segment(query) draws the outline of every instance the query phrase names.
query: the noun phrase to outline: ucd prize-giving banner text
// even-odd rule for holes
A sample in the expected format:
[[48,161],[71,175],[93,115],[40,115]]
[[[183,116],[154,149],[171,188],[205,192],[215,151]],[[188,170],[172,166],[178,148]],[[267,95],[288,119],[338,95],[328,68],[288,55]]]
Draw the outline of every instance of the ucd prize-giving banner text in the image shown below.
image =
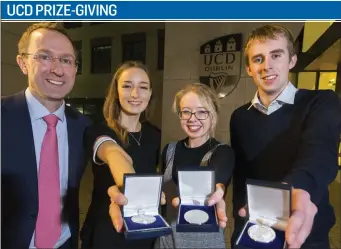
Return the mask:
[[81,21],[92,20],[112,20],[116,21],[125,20],[157,20],[161,21],[192,20],[304,20],[341,20],[341,1],[1,1],[1,17],[2,21],[29,21],[52,20],[56,21],[61,20],[77,20]]

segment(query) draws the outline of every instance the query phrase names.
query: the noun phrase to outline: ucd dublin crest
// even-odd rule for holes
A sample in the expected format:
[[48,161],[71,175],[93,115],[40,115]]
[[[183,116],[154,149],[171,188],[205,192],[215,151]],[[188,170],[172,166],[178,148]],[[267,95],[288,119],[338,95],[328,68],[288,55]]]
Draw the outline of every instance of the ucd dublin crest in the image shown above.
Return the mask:
[[219,97],[224,97],[233,92],[239,82],[241,69],[242,43],[242,34],[238,33],[239,34],[233,34],[220,37],[207,42],[200,47],[200,64],[199,68],[200,82],[208,85],[215,90]]

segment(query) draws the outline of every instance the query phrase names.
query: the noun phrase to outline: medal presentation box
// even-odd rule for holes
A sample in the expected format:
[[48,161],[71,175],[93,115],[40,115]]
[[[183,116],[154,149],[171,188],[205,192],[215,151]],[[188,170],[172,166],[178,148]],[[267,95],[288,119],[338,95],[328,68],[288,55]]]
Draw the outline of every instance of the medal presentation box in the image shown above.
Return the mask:
[[141,239],[164,236],[171,233],[171,228],[164,218],[160,215],[159,210],[162,188],[163,176],[159,175],[133,174],[124,174],[124,187],[123,192],[128,200],[127,204],[123,206],[123,212],[125,232],[125,236],[127,240]]
[[218,232],[219,230],[218,222],[215,205],[211,206],[207,206],[206,203],[208,198],[215,190],[215,172],[211,170],[194,171],[186,170],[178,171],[178,183],[180,203],[179,208],[176,229],[177,232]]
[[291,213],[291,186],[287,184],[260,181],[256,180],[247,180],[246,184],[248,208],[249,215],[248,220],[243,229],[236,242],[235,249],[281,249],[286,248],[285,232]]

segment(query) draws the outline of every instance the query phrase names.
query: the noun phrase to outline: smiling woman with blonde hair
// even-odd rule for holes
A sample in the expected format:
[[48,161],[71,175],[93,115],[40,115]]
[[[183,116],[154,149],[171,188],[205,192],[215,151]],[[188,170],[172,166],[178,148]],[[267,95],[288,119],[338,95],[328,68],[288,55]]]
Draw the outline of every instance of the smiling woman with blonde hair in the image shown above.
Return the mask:
[[171,224],[173,233],[171,235],[160,237],[156,242],[156,248],[226,248],[223,230],[215,233],[182,233],[176,232],[177,210],[171,205],[177,205],[178,199],[172,199],[178,195],[177,188],[177,172],[182,169],[191,170],[196,170],[213,169],[215,172],[216,190],[208,201],[208,205],[217,205],[217,214],[220,228],[225,228],[227,220],[225,208],[224,195],[227,185],[229,184],[234,166],[234,154],[232,149],[226,144],[222,144],[214,138],[215,131],[218,120],[219,106],[217,97],[213,91],[207,86],[203,84],[195,83],[184,88],[176,94],[173,105],[173,111],[178,115],[181,126],[187,137],[179,141],[167,144],[162,153],[162,165],[164,176],[164,190],[166,197],[166,208],[164,215]]

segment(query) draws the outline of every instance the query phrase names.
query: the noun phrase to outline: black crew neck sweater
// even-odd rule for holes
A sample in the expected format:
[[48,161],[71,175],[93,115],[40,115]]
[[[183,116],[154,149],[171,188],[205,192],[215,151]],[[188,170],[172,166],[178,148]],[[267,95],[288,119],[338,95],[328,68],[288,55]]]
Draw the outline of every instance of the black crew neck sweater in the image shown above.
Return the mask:
[[336,178],[338,167],[337,159],[339,141],[341,130],[341,115],[339,99],[332,90],[300,90],[296,93],[294,104],[284,104],[280,109],[269,115],[264,114],[253,107],[249,108],[249,103],[235,110],[230,120],[231,144],[234,150],[236,164],[233,179],[233,205],[236,222],[240,221],[237,211],[246,204],[246,198],[245,183],[246,179],[253,179],[278,182],[286,182],[297,188],[306,190],[310,194],[312,202],[318,207],[318,213],[315,218],[314,227],[311,234],[324,235],[335,224],[335,217],[333,209],[329,201],[329,194],[328,185]]

